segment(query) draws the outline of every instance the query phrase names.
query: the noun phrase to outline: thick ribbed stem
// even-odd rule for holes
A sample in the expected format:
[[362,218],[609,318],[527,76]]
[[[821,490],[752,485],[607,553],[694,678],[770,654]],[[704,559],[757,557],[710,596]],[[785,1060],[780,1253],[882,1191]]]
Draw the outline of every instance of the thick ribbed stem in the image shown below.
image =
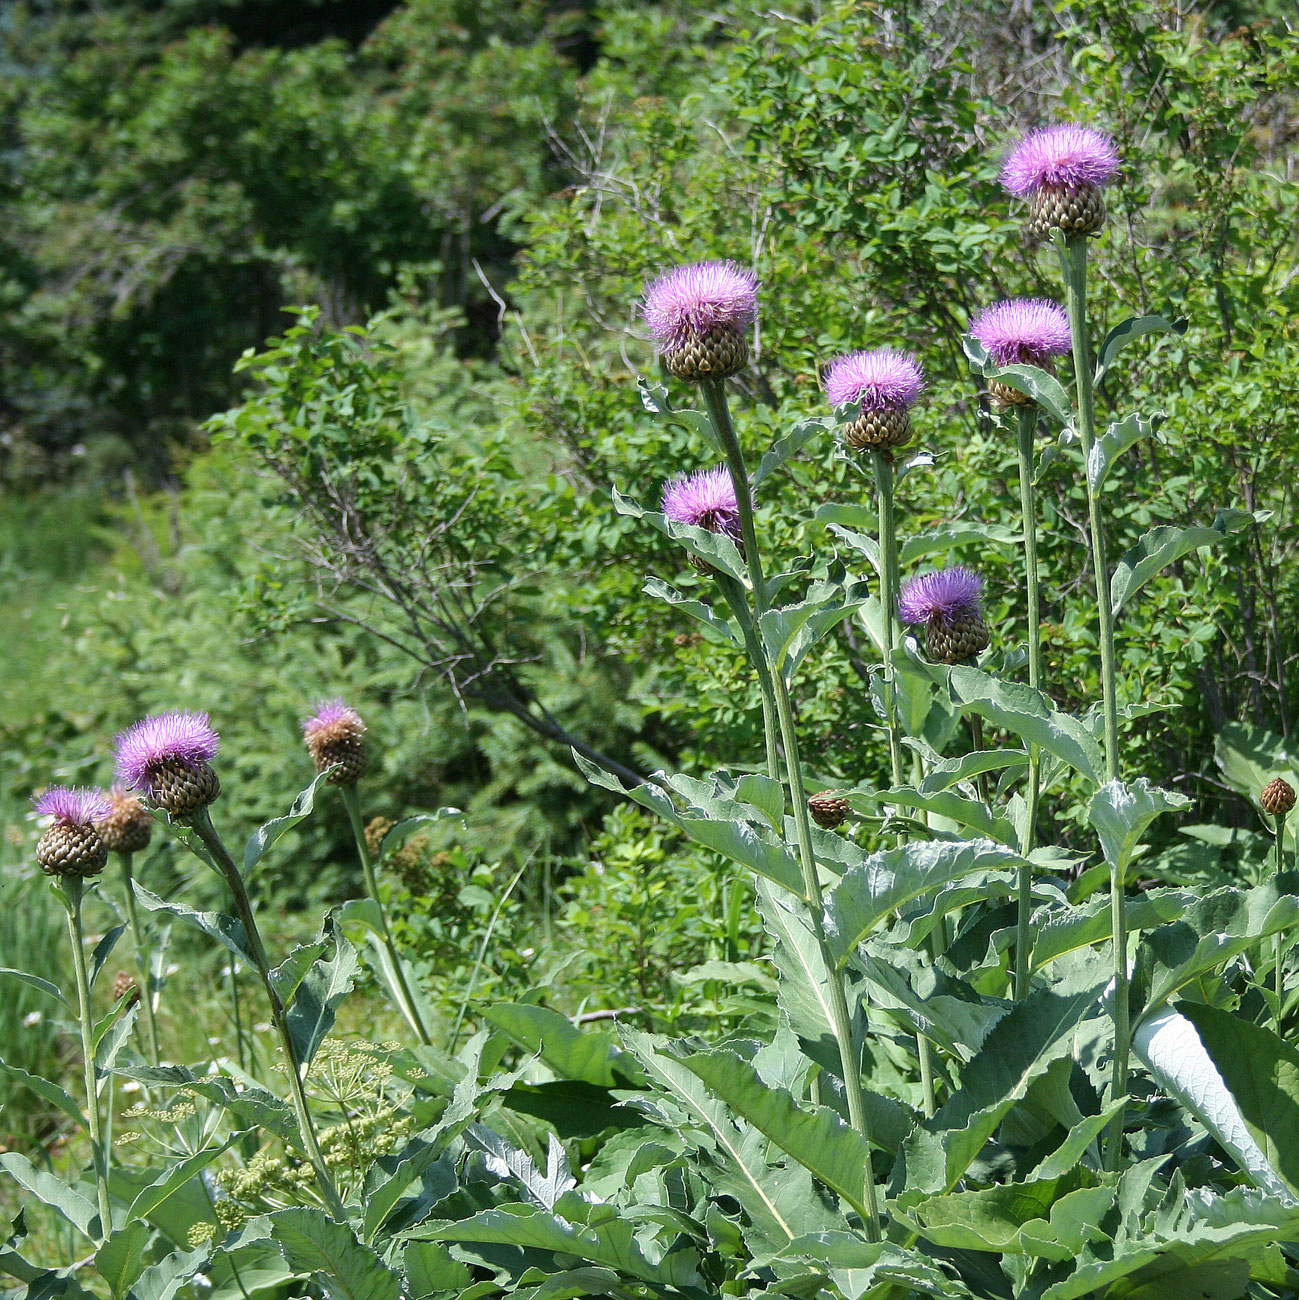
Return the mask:
[[[810,819],[802,776],[792,706],[783,676],[771,662],[762,642],[756,647],[761,660],[755,666],[769,684],[775,702],[809,917],[822,961],[826,967],[832,1029],[839,1052],[850,1123],[867,1141],[871,1140],[861,1084],[859,1055],[855,1046],[843,973],[832,954],[824,929],[824,901],[812,846]],[[734,481],[753,594],[755,615],[759,620],[767,607],[766,588],[754,524],[747,473],[740,444],[728,411],[723,381],[705,380],[702,385],[713,425]],[[870,1241],[882,1240],[879,1206],[872,1178],[866,1179],[866,1204],[855,1207],[863,1218]]]
[[[780,780],[781,765],[777,742],[776,704],[769,659],[762,646],[756,625],[768,607],[768,599],[753,515],[751,491],[740,445],[729,411],[723,379],[704,379],[701,386],[716,440],[726,459],[736,496],[746,563],[751,582],[754,614],[747,627],[743,628],[747,643],[752,636],[758,638],[757,645],[748,648],[758,675],[763,709],[764,737],[768,774],[775,780]],[[747,610],[741,613],[735,601],[730,600],[743,627]]]
[[248,895],[238,868],[214,828],[205,806],[193,814],[191,824],[229,885],[238,918],[243,926],[254,962],[268,997],[272,1018],[286,1063],[292,1100],[304,1147],[315,1171],[319,1189],[331,1212],[340,1223],[346,1221],[346,1212],[320,1148],[303,1085],[303,1072],[287,1021],[285,1009],[272,980],[269,963]]
[[899,583],[899,564],[893,513],[894,473],[891,457],[885,452],[876,451],[871,453],[878,499],[879,537],[882,572],[883,639],[882,650],[884,668],[883,689],[889,745],[891,777],[894,787],[902,784],[902,764],[900,730],[897,717],[893,656],[895,637],[895,615]]
[[150,969],[144,946],[133,885],[132,868],[132,854],[128,852],[117,852],[126,901],[129,927],[134,951],[151,1064],[157,1066],[160,1060],[160,1045],[153,1001],[153,992]]
[[[1282,1006],[1284,995],[1283,968],[1283,936],[1279,932],[1274,938],[1274,985],[1277,1002],[1277,1027],[1280,1032]],[[1278,880],[1284,868],[1284,836],[1287,813],[1280,813],[1275,816],[1275,861]]]
[[[1087,243],[1085,235],[1066,238],[1061,259],[1065,277],[1075,376],[1079,433],[1088,500],[1089,530],[1098,606],[1106,781],[1116,781],[1119,776],[1118,728],[1115,671],[1114,625],[1099,497],[1091,481],[1092,454],[1095,441],[1092,364],[1087,332],[1086,305]],[[1127,1093],[1130,1042],[1125,895],[1125,881],[1116,864],[1111,866],[1111,919],[1114,966],[1113,1015],[1115,1039],[1112,1066],[1111,1098],[1123,1097]],[[1112,1171],[1120,1166],[1125,1114],[1121,1108],[1110,1125],[1106,1147],[1106,1167]]]
[[[1027,597],[1027,633],[1029,683],[1035,689],[1042,690],[1041,608],[1038,567],[1034,475],[1034,439],[1038,414],[1036,405],[1019,406],[1017,437],[1022,525],[1024,535]],[[1030,927],[1032,876],[1031,865],[1026,861],[1019,867],[1014,995],[1017,1002],[1027,995],[1031,970],[1031,931]],[[1031,742],[1028,748],[1025,833],[1021,848],[1026,860],[1034,845],[1040,786],[1040,748]]]
[[433,1046],[433,1041],[424,1024],[406,977],[392,936],[378,888],[376,875],[364,829],[355,784],[339,786],[339,791],[348,814],[362,866],[367,894],[376,904],[380,920],[382,939],[393,969],[397,986],[396,993],[400,1011],[425,1046]]
[[98,1196],[101,1240],[106,1240],[112,1231],[111,1205],[108,1188],[108,1152],[105,1144],[97,1081],[89,980],[85,953],[81,908],[85,882],[79,876],[66,876],[61,879],[62,893],[67,913],[78,997],[78,1017],[82,1047],[84,1084],[86,1092],[86,1115],[90,1136]]

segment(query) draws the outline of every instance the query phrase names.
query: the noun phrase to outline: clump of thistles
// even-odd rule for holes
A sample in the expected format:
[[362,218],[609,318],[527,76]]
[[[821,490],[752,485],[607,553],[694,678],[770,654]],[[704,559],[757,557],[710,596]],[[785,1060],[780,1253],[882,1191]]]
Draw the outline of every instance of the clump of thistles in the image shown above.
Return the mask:
[[365,725],[357,711],[338,697],[318,703],[314,713],[301,722],[305,743],[319,773],[330,772],[328,780],[332,785],[353,786],[368,769],[368,754],[364,739]]
[[958,567],[952,569],[932,572],[910,580],[902,586],[899,596],[899,613],[903,623],[925,626],[929,657],[936,662],[954,664],[975,659],[989,643],[990,637],[982,616],[981,605],[983,582],[978,574],[968,568]]
[[1119,159],[1111,137],[1096,129],[1066,123],[1033,131],[1010,150],[1003,163],[1000,182],[1013,196],[1029,198],[1030,210],[1025,232],[1032,241],[1044,240],[1051,228],[1059,228],[1067,235],[1089,235],[1101,230],[1106,214],[1101,188],[1112,180],[1119,170]]
[[219,737],[205,712],[170,711],[144,718],[117,736],[115,743],[117,780],[126,788],[139,791],[178,821],[188,820],[196,811],[212,803],[220,792],[219,780],[209,764],[219,749]]
[[[733,480],[726,466],[721,465],[670,481],[665,485],[662,501],[662,512],[667,519],[729,537],[743,553],[739,507]],[[691,565],[701,572],[714,572],[712,566],[691,552],[688,557]]]
[[[1047,299],[1014,299],[1000,302],[981,311],[971,323],[970,334],[985,347],[991,362],[1000,367],[1016,364],[1028,364],[1053,372],[1052,357],[1066,354],[1071,349],[1071,332],[1067,313],[1057,304]],[[989,385],[991,395],[1003,405],[1033,406],[1035,401],[1027,395],[1000,381],[992,380]]]
[[37,815],[54,817],[54,824],[45,831],[37,845],[36,858],[44,873],[55,876],[92,876],[102,871],[107,861],[108,850],[95,824],[110,812],[110,806],[102,791],[88,788],[53,787],[33,800]]
[[741,371],[748,360],[747,329],[756,320],[758,281],[755,274],[731,261],[712,261],[674,268],[647,285],[642,310],[668,373],[693,383],[708,378],[724,379]]
[[824,387],[830,403],[836,407],[851,403],[858,405],[858,416],[843,426],[845,440],[856,449],[884,450],[904,445],[912,436],[909,409],[924,388],[924,372],[918,361],[908,353],[893,348],[849,353],[833,361],[825,372]]
[[140,801],[119,785],[114,785],[108,793],[109,813],[96,824],[109,852],[130,853],[141,851],[149,845],[154,820]]

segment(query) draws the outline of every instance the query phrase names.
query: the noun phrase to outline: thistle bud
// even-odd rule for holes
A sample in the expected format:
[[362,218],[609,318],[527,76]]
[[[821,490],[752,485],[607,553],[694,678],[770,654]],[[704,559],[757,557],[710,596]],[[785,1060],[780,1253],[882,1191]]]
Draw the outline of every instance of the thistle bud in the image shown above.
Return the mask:
[[111,811],[96,827],[109,852],[130,853],[142,851],[149,845],[153,826],[153,819],[140,801],[127,793],[123,787],[114,785],[107,796]]
[[833,791],[825,791],[809,797],[807,806],[814,821],[823,829],[836,829],[846,821],[851,811],[851,806],[849,800]]
[[909,409],[924,387],[923,369],[910,354],[892,349],[850,353],[835,360],[827,369],[824,380],[825,391],[832,405],[837,407],[852,402],[860,404],[857,418],[843,426],[844,440],[857,450],[887,451],[906,444],[913,437]]
[[330,783],[341,786],[354,786],[368,768],[368,755],[364,738],[365,726],[359,714],[339,697],[319,703],[314,714],[303,721],[302,726],[306,746],[320,774],[334,769],[328,778]]
[[1294,787],[1283,778],[1277,777],[1268,783],[1261,792],[1260,803],[1265,812],[1273,816],[1285,816],[1294,808],[1296,801],[1296,793]]
[[1118,173],[1118,156],[1111,139],[1101,131],[1075,125],[1058,125],[1031,132],[1008,153],[1001,172],[1002,185],[1011,193],[1029,200],[1029,210],[1024,236],[1033,244],[1046,239],[1053,228],[1058,228],[1067,236],[1085,236],[1100,232],[1107,214],[1101,188]]
[[210,724],[208,713],[172,711],[143,718],[116,738],[117,778],[124,787],[141,791],[150,801],[181,823],[187,822],[195,812],[213,802],[220,792],[219,780],[209,764],[219,749],[219,737]]
[[990,637],[981,613],[982,579],[973,570],[955,568],[923,575],[904,584],[899,596],[899,612],[903,623],[925,626],[928,654],[931,660],[945,664],[957,664],[973,660],[989,645]]
[[108,851],[95,825],[109,810],[108,802],[101,791],[81,788],[54,787],[35,799],[35,810],[40,815],[54,817],[54,823],[42,835],[36,849],[37,861],[46,875],[90,877],[102,871],[107,862]]
[[729,261],[701,263],[672,269],[648,286],[642,309],[668,373],[689,383],[708,378],[723,379],[740,372],[748,361],[748,346],[745,330],[756,319],[758,280],[752,272]]
[[129,996],[132,1003],[138,1001],[140,996],[139,989],[132,975],[125,971],[118,971],[114,978],[112,986],[112,996],[115,1001],[119,1001],[124,998]]

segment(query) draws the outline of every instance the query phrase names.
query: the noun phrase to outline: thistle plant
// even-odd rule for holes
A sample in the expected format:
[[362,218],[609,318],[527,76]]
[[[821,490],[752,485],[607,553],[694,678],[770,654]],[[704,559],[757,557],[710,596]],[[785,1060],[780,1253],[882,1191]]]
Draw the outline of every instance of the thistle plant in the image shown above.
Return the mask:
[[357,783],[368,767],[368,753],[364,737],[365,725],[359,713],[339,697],[322,701],[302,723],[304,741],[317,771],[338,789],[349,818],[362,868],[366,892],[377,910],[380,935],[390,972],[389,982],[400,1012],[424,1045],[431,1045],[432,1039],[422,1017],[393,937],[378,885],[373,860],[361,815]]
[[[800,867],[810,926],[828,976],[829,1014],[840,1063],[851,1125],[866,1138],[869,1129],[861,1083],[859,1045],[855,1042],[845,982],[830,951],[825,930],[823,895],[812,843],[811,820],[804,786],[792,706],[784,672],[762,630],[771,605],[755,528],[751,486],[742,450],[726,401],[724,378],[739,372],[748,356],[744,330],[757,318],[757,277],[731,263],[707,263],[673,269],[653,282],[646,290],[643,312],[668,373],[702,387],[714,441],[725,457],[732,482],[744,565],[747,571],[753,610],[748,610],[742,592],[734,592],[729,601],[745,629],[744,638],[762,682],[769,773],[778,780],[779,759],[774,740],[770,704],[774,704]],[[880,1240],[882,1230],[873,1180],[867,1179],[861,1209],[871,1241]]]
[[[984,348],[994,366],[1029,365],[1053,374],[1053,358],[1069,353],[1072,342],[1068,316],[1056,303],[1041,299],[1015,299],[995,304],[979,313],[971,323],[970,333]],[[989,381],[989,392],[998,407],[1016,412],[1021,521],[1024,540],[1027,607],[1026,613],[1029,684],[1036,690],[1043,690],[1041,630],[1042,613],[1039,581],[1035,487],[1034,437],[1038,418],[1037,402],[1029,395],[997,378]],[[1020,871],[1015,968],[1015,997],[1020,1000],[1028,993],[1030,943],[1031,877],[1027,863]],[[1040,794],[1041,753],[1038,744],[1029,741],[1025,825],[1022,848],[1026,856],[1033,850]]]
[[111,805],[101,791],[83,788],[53,787],[34,800],[36,814],[53,818],[53,824],[43,833],[36,849],[37,861],[51,881],[67,916],[77,992],[77,1013],[80,1032],[87,1123],[91,1143],[99,1210],[99,1236],[106,1240],[113,1228],[108,1185],[109,1152],[106,1143],[95,1056],[94,1024],[82,918],[82,901],[86,881],[102,872],[107,862],[108,851],[96,825],[111,813]]
[[895,480],[892,451],[908,443],[912,435],[910,409],[924,388],[924,373],[918,361],[908,353],[894,349],[852,352],[833,361],[826,371],[824,385],[828,400],[834,408],[853,407],[856,415],[841,428],[849,448],[871,452],[878,506],[878,540],[882,582],[884,694],[892,783],[896,787],[902,784],[901,740],[896,707],[896,681],[893,661],[895,636],[894,614],[899,590],[899,562],[894,516],[894,492]]
[[283,1056],[301,1139],[317,1175],[318,1187],[332,1213],[341,1220],[345,1212],[321,1152],[303,1086],[303,1068],[286,1017],[284,1004],[276,987],[242,874],[214,827],[208,809],[221,788],[211,764],[219,749],[219,737],[205,712],[172,711],[144,718],[116,737],[117,778],[124,787],[142,792],[149,801],[169,814],[173,823],[191,828],[206,851],[206,861],[225,879],[246,941],[245,954],[252,961],[265,990]]
[[[1295,807],[1296,795],[1294,787],[1283,777],[1275,777],[1260,792],[1259,801],[1264,812],[1274,819],[1274,837],[1275,869],[1279,879],[1284,868],[1284,844],[1286,820]],[[1274,939],[1274,990],[1277,1001],[1277,1017],[1280,1021],[1284,994],[1283,963],[1283,937],[1279,932]]]
[[150,1060],[156,1067],[160,1059],[160,1042],[156,1016],[158,991],[154,983],[144,941],[133,884],[133,855],[147,848],[152,835],[153,819],[140,801],[127,793],[121,785],[114,785],[107,795],[110,812],[96,827],[106,847],[118,860],[136,968],[135,984],[140,991]]

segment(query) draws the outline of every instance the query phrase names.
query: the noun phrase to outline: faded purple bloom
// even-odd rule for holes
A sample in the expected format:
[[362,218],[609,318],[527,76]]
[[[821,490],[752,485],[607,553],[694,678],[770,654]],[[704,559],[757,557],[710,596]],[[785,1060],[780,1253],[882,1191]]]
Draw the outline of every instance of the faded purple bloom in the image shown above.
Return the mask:
[[1021,363],[1041,365],[1051,357],[1068,353],[1071,347],[1071,333],[1067,313],[1053,301],[1042,299],[1014,299],[1000,302],[981,311],[971,323],[970,332],[986,349],[991,360],[999,366]]
[[741,330],[756,320],[758,280],[754,273],[729,260],[706,262],[674,268],[649,284],[646,290],[642,313],[661,351],[680,346],[694,336],[703,335],[720,326]]
[[146,717],[118,735],[115,742],[117,780],[129,788],[151,793],[154,776],[160,765],[179,762],[193,769],[206,764],[218,753],[219,739],[206,712],[170,711]]
[[898,604],[901,618],[906,624],[949,624],[959,618],[981,617],[980,604],[983,588],[983,579],[971,569],[958,567],[926,574],[907,581],[901,588]]
[[320,701],[316,706],[314,714],[302,721],[302,731],[309,744],[313,738],[323,735],[360,734],[366,730],[361,716],[340,697]]
[[720,465],[668,482],[665,486],[662,503],[663,514],[670,520],[694,526],[715,533],[723,533],[738,542],[740,535],[740,522],[737,498],[732,478],[726,466]]
[[924,387],[924,373],[918,361],[908,353],[893,348],[871,351],[858,351],[840,357],[830,364],[824,376],[824,387],[831,405],[836,407],[849,402],[859,402],[863,411],[903,410],[914,402]]
[[1061,124],[1032,131],[1010,150],[1004,161],[1000,177],[1003,186],[1014,195],[1024,197],[1045,185],[1076,189],[1083,186],[1104,186],[1117,174],[1119,167],[1118,155],[1110,136],[1094,128],[1068,124]]
[[56,786],[51,788],[32,800],[37,815],[54,817],[57,823],[84,826],[92,825],[108,816],[112,809],[107,797],[102,790],[93,788]]

